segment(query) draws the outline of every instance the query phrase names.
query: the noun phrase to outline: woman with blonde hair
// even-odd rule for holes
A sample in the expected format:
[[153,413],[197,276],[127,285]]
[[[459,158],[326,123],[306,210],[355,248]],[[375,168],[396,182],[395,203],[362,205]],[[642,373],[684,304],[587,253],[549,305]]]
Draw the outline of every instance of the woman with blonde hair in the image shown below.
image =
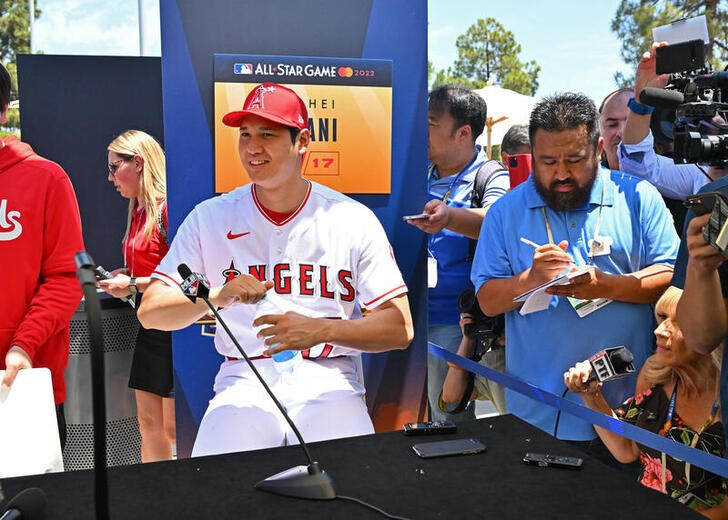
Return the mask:
[[[151,282],[150,275],[168,250],[166,189],[164,152],[157,141],[147,133],[137,130],[128,130],[117,137],[108,146],[108,177],[122,197],[129,199],[126,230],[122,242],[122,250],[125,267],[112,272],[113,278],[98,282],[101,288],[117,298],[126,297],[135,298],[138,308],[143,293]],[[129,383],[135,391],[140,432],[142,441],[141,449],[142,462],[171,459],[176,436],[175,429],[171,332],[140,328],[136,342]]]
[[[578,363],[564,374],[564,380],[569,390],[578,394],[586,406],[692,447],[719,456],[724,453],[725,437],[719,404],[720,370],[723,347],[718,347],[709,355],[697,353],[686,345],[680,327],[675,318],[675,310],[683,290],[670,286],[656,304],[655,313],[658,325],[654,332],[656,339],[656,352],[647,359],[639,374],[634,395],[613,411],[600,392],[601,384],[594,381],[586,383],[592,368],[588,361]],[[664,493],[710,518],[728,518],[728,500],[724,500],[728,487],[724,478],[595,425],[595,430],[611,453],[619,462],[626,463],[640,459],[641,473],[638,480],[644,485]]]

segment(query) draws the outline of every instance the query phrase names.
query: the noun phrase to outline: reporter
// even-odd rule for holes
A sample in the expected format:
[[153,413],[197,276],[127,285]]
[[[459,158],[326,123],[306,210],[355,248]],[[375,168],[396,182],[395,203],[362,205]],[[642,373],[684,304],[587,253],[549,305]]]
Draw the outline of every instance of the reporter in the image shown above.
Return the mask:
[[[129,199],[126,229],[122,244],[125,267],[112,272],[113,278],[99,282],[99,286],[108,293],[118,298],[130,296],[137,299],[137,309],[145,291],[151,282],[150,275],[167,252],[167,219],[165,159],[163,150],[154,138],[140,130],[129,130],[116,138],[108,146],[108,179],[122,196]],[[143,462],[171,459],[176,436],[174,410],[171,332],[139,327],[128,387],[134,388],[142,443],[141,454]]]
[[[703,451],[719,456],[724,453],[725,433],[720,420],[719,383],[722,346],[718,347],[712,356],[698,353],[687,347],[675,315],[677,303],[683,293],[680,289],[670,286],[657,303],[655,313],[659,324],[654,332],[656,339],[656,352],[647,359],[638,377],[634,395],[615,411],[611,409],[601,393],[601,384],[595,381],[585,384],[592,369],[588,361],[578,363],[564,374],[564,381],[569,390],[579,395],[585,406]],[[644,486],[658,490],[711,518],[728,518],[728,501],[724,500],[728,486],[723,478],[595,425],[595,430],[614,457],[624,463],[640,459],[641,473],[638,479]]]

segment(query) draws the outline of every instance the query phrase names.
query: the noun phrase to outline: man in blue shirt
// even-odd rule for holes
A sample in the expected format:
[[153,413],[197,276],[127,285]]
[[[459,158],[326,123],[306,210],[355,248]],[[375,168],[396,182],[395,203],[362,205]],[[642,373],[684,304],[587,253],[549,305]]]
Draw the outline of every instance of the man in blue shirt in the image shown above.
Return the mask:
[[[446,85],[432,90],[428,100],[428,202],[423,209],[430,217],[409,222],[430,235],[428,245],[429,313],[428,340],[454,353],[459,347],[463,335],[459,326],[460,315],[457,306],[457,298],[466,288],[471,288],[470,275],[473,247],[469,238],[476,238],[487,207],[504,194],[510,187],[509,170],[499,168],[488,178],[480,208],[471,208],[471,197],[477,171],[489,160],[483,149],[475,144],[476,138],[482,133],[487,115],[486,102],[468,87]],[[462,414],[447,414],[439,409],[438,402],[447,370],[446,362],[437,357],[428,355],[428,397],[431,420],[451,420],[456,422],[474,418],[474,407],[472,403]]]
[[[679,244],[666,206],[653,186],[629,175],[599,167],[603,141],[599,135],[599,115],[592,101],[581,94],[566,93],[543,99],[532,111],[529,129],[532,148],[532,177],[493,204],[483,224],[471,274],[482,309],[488,316],[506,312],[506,368],[509,373],[554,394],[564,392],[563,372],[577,360],[587,358],[602,348],[624,345],[633,352],[636,366],[640,366],[652,351],[652,305],[668,285]],[[522,316],[515,298],[575,266],[592,265],[594,270],[572,279],[570,284],[547,289],[552,296],[547,309]],[[555,409],[511,391],[506,391],[507,410],[549,433],[554,433],[556,414]],[[562,415],[557,437],[574,441],[588,441],[596,437],[592,425],[567,414]],[[607,384],[602,391],[612,407],[633,393],[636,374]],[[589,313],[577,312],[580,301],[601,298],[612,301]]]

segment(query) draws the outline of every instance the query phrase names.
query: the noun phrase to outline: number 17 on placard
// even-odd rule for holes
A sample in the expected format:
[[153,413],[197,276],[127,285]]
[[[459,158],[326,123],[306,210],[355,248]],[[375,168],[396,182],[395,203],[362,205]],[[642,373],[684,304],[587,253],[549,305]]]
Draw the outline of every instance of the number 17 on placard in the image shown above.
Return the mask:
[[304,175],[339,175],[339,152],[320,152],[310,152],[307,157],[305,166],[303,171]]

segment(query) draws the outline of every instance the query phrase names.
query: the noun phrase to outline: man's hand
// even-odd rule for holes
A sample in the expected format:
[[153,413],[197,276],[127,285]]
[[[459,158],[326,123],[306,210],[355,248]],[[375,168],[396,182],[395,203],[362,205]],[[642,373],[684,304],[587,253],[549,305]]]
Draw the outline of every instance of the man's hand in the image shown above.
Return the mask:
[[233,304],[238,303],[253,304],[258,302],[263,296],[267,290],[273,287],[274,283],[270,281],[261,282],[249,274],[241,274],[221,287],[211,288],[209,300],[217,307],[227,307]]
[[121,298],[130,296],[131,292],[129,289],[129,285],[130,277],[125,274],[116,274],[113,278],[105,280],[101,280],[97,282],[98,286],[107,293],[117,298]]
[[30,358],[24,350],[17,346],[13,346],[6,355],[5,360],[5,374],[0,385],[4,389],[9,389],[14,381],[18,371],[22,369],[28,369],[32,368],[32,363]]
[[528,277],[531,278],[534,287],[550,280],[564,272],[568,268],[573,265],[573,260],[571,256],[565,252],[568,245],[568,241],[562,241],[558,245],[548,244],[542,245],[535,249],[534,253],[533,262]]
[[646,87],[664,88],[667,83],[669,78],[669,74],[656,75],[656,49],[660,47],[667,46],[667,42],[660,42],[658,43],[653,43],[650,51],[644,53],[637,67],[635,75],[635,85],[634,96],[635,100],[639,101],[639,93]]
[[710,214],[706,214],[700,216],[694,217],[690,222],[686,231],[686,238],[687,248],[693,265],[697,271],[703,274],[707,274],[716,270],[726,259],[717,249],[705,241],[703,231],[710,218]]
[[594,269],[580,275],[571,279],[568,284],[562,285],[555,285],[546,289],[547,293],[562,297],[571,297],[580,299],[591,300],[604,297],[608,289],[608,279],[611,276],[595,268]]
[[442,200],[434,199],[427,202],[422,211],[430,215],[428,218],[411,220],[407,221],[408,223],[429,234],[434,234],[439,232],[450,224],[451,215],[449,208]]
[[285,314],[265,315],[258,317],[253,323],[254,327],[269,325],[259,331],[257,337],[261,339],[265,338],[264,345],[269,348],[262,354],[269,356],[284,350],[304,350],[318,344],[326,341],[325,331],[326,319],[320,318],[312,318],[293,312],[286,312]]

